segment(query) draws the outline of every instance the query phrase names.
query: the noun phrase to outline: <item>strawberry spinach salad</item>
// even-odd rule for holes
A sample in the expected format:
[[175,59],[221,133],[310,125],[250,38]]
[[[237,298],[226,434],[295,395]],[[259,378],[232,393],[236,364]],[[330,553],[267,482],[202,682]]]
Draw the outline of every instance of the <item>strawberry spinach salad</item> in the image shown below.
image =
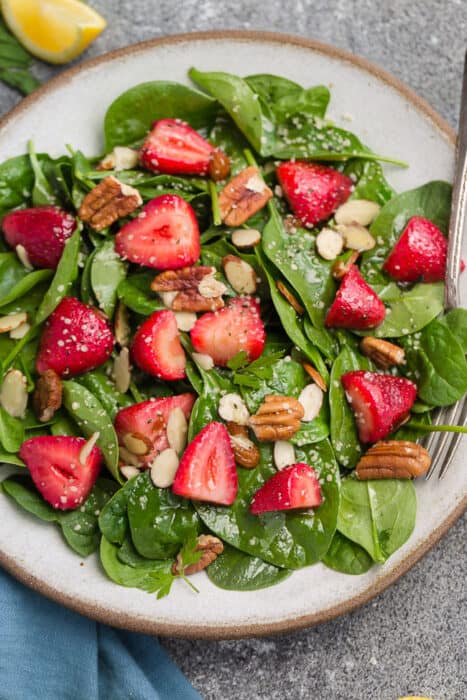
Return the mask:
[[323,86],[307,88],[275,75],[239,76],[190,70],[196,88],[161,80],[135,86],[116,99],[105,114],[105,155],[91,159],[71,147],[59,159],[29,151],[0,165],[0,362],[0,462],[19,468],[1,482],[1,492],[31,514],[60,528],[66,543],[82,558],[98,550],[104,571],[115,583],[165,596],[175,580],[205,569],[212,583],[225,589],[254,590],[277,584],[294,570],[318,562],[345,574],[362,574],[387,560],[411,536],[417,512],[413,479],[428,470],[431,457],[417,441],[431,430],[464,430],[457,426],[432,426],[432,410],[461,400],[467,390],[467,312],[461,308],[444,313],[443,294],[451,187],[439,180],[397,195],[386,180],[380,162],[404,164],[373,153],[356,136],[325,119],[330,90]]

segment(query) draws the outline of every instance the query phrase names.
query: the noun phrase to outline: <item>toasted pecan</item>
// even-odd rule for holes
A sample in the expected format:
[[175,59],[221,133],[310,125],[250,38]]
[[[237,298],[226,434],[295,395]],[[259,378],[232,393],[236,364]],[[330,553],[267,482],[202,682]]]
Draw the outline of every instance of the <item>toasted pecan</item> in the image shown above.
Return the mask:
[[[207,296],[200,292],[200,284],[207,279],[214,279],[215,268],[206,266],[190,266],[175,270],[165,271],[157,275],[151,283],[151,289],[157,293],[177,292],[170,306],[173,311],[187,311],[194,312],[215,311],[225,306],[221,295],[217,296]],[[224,285],[217,287],[218,292],[223,290]]]
[[132,212],[142,204],[142,199],[138,191],[134,188],[121,182],[113,176],[107,176],[85,196],[79,209],[78,214],[81,220],[89,224],[94,230],[99,231],[109,226],[120,218],[126,216]]
[[263,208],[268,201],[272,198],[273,194],[269,187],[265,184],[261,177],[259,170],[254,166],[249,166],[232,178],[223,189],[219,195],[219,207],[222,219],[225,224],[229,226],[239,226],[246,222],[253,215]]
[[224,180],[229,176],[231,167],[230,159],[226,153],[220,148],[215,148],[210,157],[209,172],[211,179],[217,182]]
[[259,408],[256,414],[249,419],[249,424],[252,428],[258,440],[262,442],[267,441],[288,440],[299,430],[302,419],[304,415],[304,409],[298,400],[292,397],[277,395],[267,395],[264,401]]
[[223,551],[224,547],[223,543],[219,538],[212,535],[201,535],[197,537],[198,542],[195,550],[204,552],[198,561],[183,568],[183,561],[179,552],[172,567],[172,573],[179,576],[182,572],[185,575],[192,575],[208,567]]
[[378,442],[369,449],[358,462],[356,472],[359,480],[378,479],[406,479],[420,476],[427,471],[431,463],[431,458],[427,450],[417,443],[406,441],[389,440]]
[[229,433],[236,463],[246,468],[253,468],[257,466],[260,459],[259,447],[249,438],[247,426],[229,421],[227,424],[227,429]]
[[362,339],[360,343],[360,349],[363,354],[368,357],[381,369],[387,369],[395,365],[405,364],[405,354],[404,349],[397,345],[385,340],[368,336]]
[[55,412],[61,407],[62,401],[62,382],[60,376],[52,369],[47,369],[39,378],[36,383],[35,390],[33,396],[33,406],[35,415],[40,422],[47,422],[51,420]]

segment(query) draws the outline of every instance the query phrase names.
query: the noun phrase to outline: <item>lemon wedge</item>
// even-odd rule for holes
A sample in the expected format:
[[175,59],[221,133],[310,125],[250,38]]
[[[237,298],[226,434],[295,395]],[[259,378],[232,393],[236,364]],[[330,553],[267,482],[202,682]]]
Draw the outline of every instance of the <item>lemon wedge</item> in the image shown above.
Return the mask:
[[65,63],[75,58],[85,50],[89,45],[104,29],[106,25],[105,19],[93,9],[78,0],[1,0],[1,7],[4,18],[9,28],[16,37],[30,53],[47,62],[59,64]]

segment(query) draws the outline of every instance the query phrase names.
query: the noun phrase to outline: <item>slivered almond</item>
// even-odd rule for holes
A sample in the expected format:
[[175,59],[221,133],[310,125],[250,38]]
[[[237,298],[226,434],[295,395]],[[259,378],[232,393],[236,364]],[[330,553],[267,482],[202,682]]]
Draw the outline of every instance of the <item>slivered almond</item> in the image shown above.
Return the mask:
[[261,234],[258,230],[254,229],[238,229],[233,232],[231,238],[232,242],[237,248],[241,249],[247,249],[258,245],[261,241]]
[[138,164],[139,160],[138,153],[136,150],[126,147],[120,146],[116,146],[112,151],[103,158],[97,166],[97,170],[105,171],[106,170],[116,170],[114,171],[129,170],[135,168]]
[[375,240],[370,233],[367,228],[356,223],[350,224],[340,224],[336,226],[336,230],[341,234],[344,240],[344,244],[347,249],[356,250],[360,252],[371,250],[375,245]]
[[178,329],[181,331],[189,332],[193,327],[196,322],[197,318],[197,314],[193,312],[183,311],[174,312]]
[[27,314],[24,312],[19,312],[9,315],[0,317],[0,333],[9,332],[19,327],[23,323],[27,322]]
[[129,465],[124,465],[120,467],[120,471],[124,477],[128,480],[129,480],[140,473],[140,471],[137,467]]
[[116,342],[122,347],[127,346],[129,342],[130,332],[129,319],[129,315],[127,307],[123,302],[119,301],[116,310],[114,324],[114,333]]
[[352,199],[354,200],[349,200],[340,206],[334,213],[334,218],[337,224],[349,224],[356,223],[362,226],[369,226],[376,217],[381,209],[380,205],[370,200],[358,199]]
[[100,432],[94,432],[89,438],[83,446],[80,451],[79,456],[79,462],[83,465],[85,465],[88,458],[92,450],[100,436]]
[[247,294],[254,294],[257,288],[256,273],[253,267],[248,263],[237,256],[233,255],[227,255],[222,260],[222,265],[226,278],[236,293],[242,295]]
[[274,443],[274,449],[273,453],[275,466],[279,470],[281,470],[288,466],[295,463],[296,460],[295,455],[295,450],[293,444],[288,441],[279,440]]
[[0,390],[0,404],[5,411],[11,416],[17,418],[23,418],[27,407],[28,398],[27,385],[27,380],[24,374],[20,371],[16,369],[10,369],[4,377]]
[[29,323],[27,322],[23,322],[25,323],[22,323],[16,328],[10,331],[9,336],[12,339],[21,339],[27,334],[31,327]]
[[167,448],[160,453],[154,460],[151,465],[150,472],[151,479],[154,485],[159,488],[167,488],[173,483],[179,464],[179,459],[176,451],[172,448]]
[[221,397],[218,408],[218,412],[220,417],[227,422],[232,422],[242,426],[246,426],[250,417],[248,409],[242,397],[236,393],[228,393]]
[[139,456],[143,456],[149,453],[153,449],[153,445],[151,441],[144,434],[137,432],[132,433],[127,433],[123,435],[122,440],[124,446],[133,454]]
[[327,391],[327,386],[323,378],[320,374],[311,364],[304,362],[303,367],[307,373],[313,380],[323,392]]
[[188,429],[188,424],[184,412],[180,407],[175,407],[170,413],[168,417],[166,432],[169,445],[179,456],[183,451],[187,443]]
[[140,466],[140,462],[137,456],[121,445],[119,445],[119,456],[121,460],[129,465],[136,467]]
[[359,255],[359,251],[353,251],[347,261],[337,260],[333,265],[331,269],[331,273],[334,279],[338,280],[342,279],[345,275],[349,271],[353,264],[355,264],[358,259]]
[[198,291],[203,297],[210,298],[214,298],[221,297],[227,290],[226,286],[212,275],[206,275],[199,283],[198,287]]
[[310,422],[318,416],[323,402],[323,393],[317,384],[309,384],[303,389],[298,398],[299,403],[301,404],[304,410],[304,414],[302,418],[302,422]]
[[302,306],[295,297],[279,279],[276,283],[277,288],[282,295],[299,315],[302,315],[306,312]]
[[131,382],[130,357],[129,349],[127,347],[123,347],[114,359],[113,368],[114,379],[117,390],[123,393],[127,392]]
[[192,352],[192,358],[197,365],[202,369],[208,371],[214,367],[214,362],[212,357],[208,354]]
[[18,244],[15,248],[16,253],[20,261],[27,270],[31,271],[34,269],[30,261],[26,248],[22,244]]
[[328,228],[323,228],[317,236],[315,242],[318,254],[325,260],[333,260],[341,254],[344,246],[344,241],[342,235],[334,229]]

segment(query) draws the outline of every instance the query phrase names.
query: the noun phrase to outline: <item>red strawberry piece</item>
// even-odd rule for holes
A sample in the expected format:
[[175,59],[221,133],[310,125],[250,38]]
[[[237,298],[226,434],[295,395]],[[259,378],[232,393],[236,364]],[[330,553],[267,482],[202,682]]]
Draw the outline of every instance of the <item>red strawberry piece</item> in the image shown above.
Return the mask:
[[134,361],[142,370],[153,376],[167,380],[177,380],[185,377],[186,356],[180,342],[179,332],[174,312],[170,310],[161,310],[153,313],[149,318],[144,321],[135,334],[131,348],[131,353]]
[[4,236],[9,245],[14,248],[21,244],[25,249],[30,263],[36,268],[56,268],[62,254],[66,241],[72,234],[76,225],[74,217],[58,207],[50,206],[38,207],[13,211],[3,219],[2,228]]
[[345,391],[347,399],[355,416],[359,437],[362,443],[375,442],[384,438],[405,421],[416,398],[417,388],[413,382],[405,378],[369,371],[360,370],[348,372],[340,378]]
[[304,463],[297,463],[289,466],[273,475],[254,495],[250,507],[250,512],[255,515],[271,511],[290,510],[300,508],[310,508],[320,506],[322,499],[320,485],[316,474],[312,467]]
[[386,272],[399,282],[415,282],[420,280],[424,282],[435,282],[444,280],[446,268],[447,244],[447,239],[433,223],[422,217],[412,217],[407,224],[397,242],[384,263],[383,268]]
[[265,331],[260,315],[259,305],[252,297],[236,297],[229,300],[226,306],[218,311],[203,314],[196,322],[191,331],[191,339],[195,351],[212,357],[216,365],[224,366],[241,351],[245,352],[250,362],[257,359],[263,351],[265,342]]
[[215,148],[209,143],[196,131],[186,123],[178,119],[164,119],[154,123],[153,127],[140,150],[140,159],[143,166],[149,170],[160,173],[204,175],[208,173],[211,155]]
[[107,361],[111,354],[114,342],[113,336],[105,317],[99,310],[85,304],[73,297],[65,297],[49,317],[45,325],[40,341],[39,349],[36,361],[36,369],[40,375],[48,369],[52,369],[58,374],[63,377],[73,376],[94,369]]
[[21,458],[26,464],[37,488],[45,500],[57,509],[64,510],[76,509],[85,501],[97,479],[102,465],[102,456],[98,447],[93,446],[88,455],[82,453],[83,448],[86,444],[86,439],[70,436],[42,436],[29,439],[22,444],[19,454]]
[[222,424],[217,422],[211,422],[202,430],[187,447],[180,462],[172,487],[173,492],[178,495],[195,500],[225,505],[231,505],[235,500],[238,489],[238,480],[235,463],[235,459],[226,427]]
[[339,206],[348,199],[352,191],[353,183],[350,178],[328,166],[311,162],[299,161],[288,161],[280,164],[276,169],[276,173],[283,192],[288,201],[293,212],[301,221],[303,225],[311,227],[322,221],[327,220]]
[[170,414],[175,408],[181,408],[188,422],[195,399],[194,394],[186,393],[176,396],[163,398],[151,399],[122,409],[117,413],[114,424],[120,444],[125,446],[125,435],[142,435],[153,444],[153,448],[146,454],[137,456],[140,465],[150,464],[161,451],[169,447],[166,429]]
[[363,330],[379,326],[384,320],[386,311],[383,303],[376,293],[364,280],[357,266],[353,265],[344,276],[339,289],[331,306],[328,311],[325,322],[328,327],[336,327],[357,330]]
[[189,203],[177,195],[171,195],[167,194],[154,198],[147,203],[136,218],[124,225],[115,237],[115,251],[123,258],[135,263],[160,270],[172,270],[191,265],[198,261],[200,254],[200,237],[198,223],[193,209]]

